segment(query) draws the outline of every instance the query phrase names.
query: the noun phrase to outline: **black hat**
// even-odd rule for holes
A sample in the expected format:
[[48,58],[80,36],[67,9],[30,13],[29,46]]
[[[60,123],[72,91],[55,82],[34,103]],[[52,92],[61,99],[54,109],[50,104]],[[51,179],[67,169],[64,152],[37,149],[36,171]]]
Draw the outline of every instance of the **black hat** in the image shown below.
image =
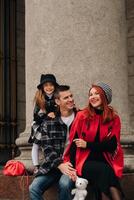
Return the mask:
[[47,82],[51,82],[52,83],[56,86],[58,86],[58,82],[57,84],[56,79],[54,75],[52,74],[42,74],[40,80],[40,84],[36,87],[39,89],[41,89],[42,85]]

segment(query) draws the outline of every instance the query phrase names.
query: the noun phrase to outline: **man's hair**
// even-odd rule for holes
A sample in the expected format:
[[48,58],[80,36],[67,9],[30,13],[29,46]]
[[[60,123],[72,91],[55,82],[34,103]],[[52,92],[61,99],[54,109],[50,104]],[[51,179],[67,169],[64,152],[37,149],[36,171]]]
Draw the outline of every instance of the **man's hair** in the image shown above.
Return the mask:
[[70,86],[66,85],[59,85],[56,89],[54,93],[54,98],[56,99],[60,97],[59,93],[61,92],[68,91],[70,88]]

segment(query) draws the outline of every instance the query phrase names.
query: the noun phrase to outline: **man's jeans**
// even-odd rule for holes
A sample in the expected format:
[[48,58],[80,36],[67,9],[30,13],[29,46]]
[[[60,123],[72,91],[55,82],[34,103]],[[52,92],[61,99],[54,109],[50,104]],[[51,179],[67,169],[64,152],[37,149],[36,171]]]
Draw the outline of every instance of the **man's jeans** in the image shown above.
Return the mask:
[[62,174],[58,171],[55,170],[48,173],[48,174],[35,177],[35,178],[29,188],[30,195],[30,199],[33,200],[43,200],[43,193],[50,187],[54,184],[56,183],[57,184],[58,182],[59,190],[59,200],[70,200],[72,199],[71,195],[71,191],[74,185],[74,182],[70,180],[70,178],[69,177],[65,175],[60,175]]

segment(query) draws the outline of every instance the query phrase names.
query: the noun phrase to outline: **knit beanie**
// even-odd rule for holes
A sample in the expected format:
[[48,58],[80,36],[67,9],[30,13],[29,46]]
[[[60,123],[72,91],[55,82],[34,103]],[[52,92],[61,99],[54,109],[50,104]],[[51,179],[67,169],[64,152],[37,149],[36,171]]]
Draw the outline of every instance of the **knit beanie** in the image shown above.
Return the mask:
[[100,82],[96,84],[95,85],[100,87],[104,92],[106,96],[108,104],[110,104],[112,100],[112,90],[109,85],[106,84],[102,82]]

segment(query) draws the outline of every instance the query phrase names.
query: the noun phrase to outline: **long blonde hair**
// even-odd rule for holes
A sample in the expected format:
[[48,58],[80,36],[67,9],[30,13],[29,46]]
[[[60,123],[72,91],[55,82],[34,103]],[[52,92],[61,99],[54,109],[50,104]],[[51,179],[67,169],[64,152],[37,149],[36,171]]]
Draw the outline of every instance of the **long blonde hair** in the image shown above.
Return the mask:
[[42,89],[40,89],[36,91],[34,99],[34,103],[39,106],[40,109],[45,110],[45,100],[44,91],[43,93]]

